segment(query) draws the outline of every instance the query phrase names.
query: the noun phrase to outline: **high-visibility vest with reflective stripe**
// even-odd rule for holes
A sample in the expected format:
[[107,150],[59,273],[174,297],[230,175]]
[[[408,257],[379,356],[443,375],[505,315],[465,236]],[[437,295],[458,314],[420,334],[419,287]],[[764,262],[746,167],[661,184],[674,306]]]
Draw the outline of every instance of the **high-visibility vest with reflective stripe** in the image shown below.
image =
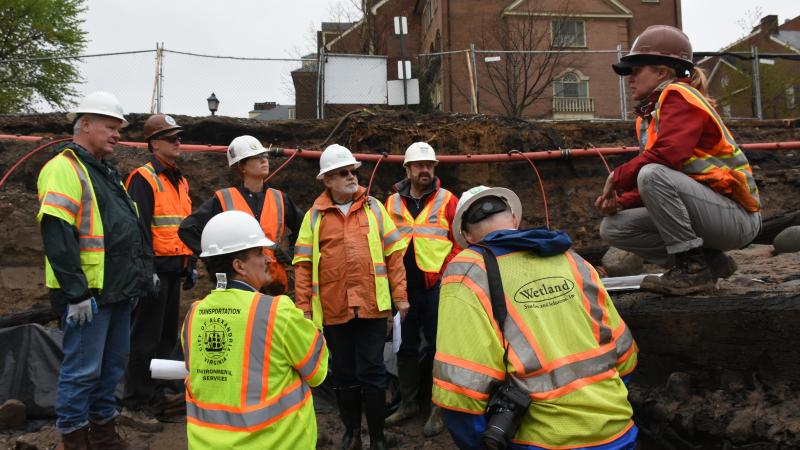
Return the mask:
[[148,163],[138,168],[130,174],[125,187],[129,187],[134,174],[138,173],[146,180],[151,187],[153,194],[154,203],[151,226],[152,243],[155,256],[172,256],[191,255],[192,251],[188,248],[178,236],[179,224],[191,213],[192,207],[187,180],[181,176],[177,190],[164,172],[157,174],[152,163]]
[[[637,361],[637,350],[630,332],[618,314],[596,271],[574,252],[543,258],[525,250],[498,257],[508,313],[502,335],[493,317],[487,273],[480,254],[470,249],[460,252],[448,265],[442,281],[434,376],[433,401],[444,408],[475,414],[482,414],[494,389],[509,375],[514,385],[529,393],[532,403],[522,421],[513,442],[549,448],[570,448],[599,445],[614,440],[632,427],[632,410],[627,398],[627,391],[620,377],[632,371]],[[508,368],[503,365],[503,338],[508,344]]]
[[706,113],[720,131],[721,139],[710,149],[695,148],[692,156],[683,164],[682,171],[692,178],[722,195],[729,197],[749,212],[755,212],[761,209],[759,193],[748,160],[715,110],[701,93],[686,83],[674,82],[665,87],[659,97],[653,113],[653,119],[648,122],[643,121],[641,117],[637,118],[636,127],[641,149],[646,152],[654,146],[658,137],[661,106],[667,94],[674,92],[678,94],[693,106]]
[[[265,193],[263,206],[261,212],[261,217],[257,218],[267,238],[280,245],[285,233],[285,220],[283,196],[282,192],[276,189],[268,188]],[[255,216],[249,205],[238,189],[232,187],[216,191],[216,196],[222,207],[223,211],[236,210]],[[270,258],[269,269],[272,280],[286,288],[288,284],[286,270],[282,264],[277,261],[274,250],[265,248],[263,253]]]
[[318,386],[327,372],[327,351],[322,333],[309,324],[307,329],[310,334],[303,342],[312,342],[309,348],[298,353],[305,356],[294,362],[287,347],[300,339],[286,333],[290,315],[298,315],[295,320],[305,321],[290,299],[284,296],[271,297],[259,293],[236,289],[213,290],[205,299],[193,304],[183,325],[182,339],[188,376],[186,383],[187,429],[189,448],[234,448],[238,449],[289,448],[315,448],[317,433],[311,391],[306,380]]
[[[382,203],[369,196],[363,207],[370,227],[367,236],[374,276],[375,292],[378,309],[382,311],[389,310],[391,306],[391,295],[385,258],[397,251],[403,251],[406,247],[406,243],[386,212]],[[319,238],[319,232],[324,213],[312,207],[304,217],[295,247],[294,264],[301,262],[312,262],[312,320],[317,327],[321,329],[323,324],[322,300],[320,296],[319,281],[319,263],[320,259]]]
[[445,214],[447,206],[453,194],[444,189],[439,188],[435,196],[431,196],[425,208],[414,218],[405,205],[400,194],[396,193],[389,197],[386,204],[386,209],[406,242],[406,246],[413,241],[416,262],[419,269],[426,272],[438,273],[447,257],[451,252],[453,245],[449,238],[450,224]]
[[[81,267],[90,289],[102,290],[104,279],[104,234],[102,221],[93,186],[87,169],[72,149],[67,148],[48,162],[41,170],[37,183],[40,205],[36,220],[41,222],[43,215],[48,214],[64,221],[76,228],[79,240]],[[60,285],[47,258],[46,257],[45,269],[46,287],[58,290]]]

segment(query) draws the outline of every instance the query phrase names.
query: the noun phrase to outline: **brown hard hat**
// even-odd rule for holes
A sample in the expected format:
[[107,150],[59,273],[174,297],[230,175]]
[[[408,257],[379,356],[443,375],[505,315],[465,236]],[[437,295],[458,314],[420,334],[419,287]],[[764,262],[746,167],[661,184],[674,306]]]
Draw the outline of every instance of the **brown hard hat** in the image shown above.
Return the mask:
[[693,53],[689,37],[679,29],[668,25],[653,25],[644,30],[635,40],[628,55],[621,58],[620,62],[611,65],[618,75],[631,75],[633,67],[645,65],[666,65],[681,70],[691,69],[694,65],[692,59]]
[[156,114],[149,117],[144,123],[143,130],[144,138],[149,141],[151,139],[155,137],[162,137],[175,135],[183,131],[183,128],[177,124],[175,120],[171,116],[163,114]]

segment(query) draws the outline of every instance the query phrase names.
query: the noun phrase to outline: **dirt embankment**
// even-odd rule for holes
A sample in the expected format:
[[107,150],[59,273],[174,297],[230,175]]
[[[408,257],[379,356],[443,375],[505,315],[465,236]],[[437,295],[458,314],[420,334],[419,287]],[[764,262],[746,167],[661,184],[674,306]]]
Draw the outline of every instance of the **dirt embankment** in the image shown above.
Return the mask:
[[[800,324],[799,289],[788,270],[800,270],[796,254],[773,258],[762,247],[735,256],[742,266],[736,279],[726,281],[718,295],[696,299],[661,299],[645,296],[615,296],[615,302],[634,332],[642,352],[638,377],[632,386],[632,396],[647,448],[800,448],[800,418],[796,389],[800,380],[792,371],[800,357],[800,342],[793,332]],[[266,143],[289,148],[315,148],[337,141],[356,152],[401,154],[409,143],[420,139],[430,142],[440,154],[474,154],[551,149],[630,145],[635,143],[632,123],[533,123],[499,118],[438,114],[423,116],[410,114],[362,112],[343,120],[276,122],[268,124],[242,119],[176,117],[186,128],[186,143],[225,145],[236,136],[250,133]],[[43,255],[36,219],[36,175],[51,153],[48,149],[23,164],[0,190],[0,315],[47,304],[47,294],[43,286]],[[607,173],[599,157],[537,162],[547,193],[551,227],[567,230],[579,250],[601,246],[598,229],[601,217],[593,206]],[[508,186],[521,196],[526,224],[538,226],[544,224],[544,208],[535,175],[525,162],[504,164],[441,165],[436,169],[445,187],[458,194],[477,184]],[[762,196],[765,216],[800,210],[800,151],[748,152]],[[193,202],[197,206],[219,188],[238,182],[229,171],[223,154],[193,153],[182,156],[181,167],[190,182]],[[315,178],[318,161],[296,158],[270,182],[286,192],[302,210],[309,207],[322,188]],[[800,120],[790,121],[742,121],[729,124],[738,143],[800,141]],[[0,133],[67,136],[71,128],[62,114],[0,118]],[[374,180],[373,195],[383,200],[390,192],[392,184],[403,177],[401,166],[382,163]],[[0,174],[36,145],[4,140],[0,142]],[[146,161],[147,151],[120,147],[112,158],[123,175]],[[416,431],[407,431],[405,448],[447,448],[447,437],[427,442]],[[133,115],[122,140],[140,141],[144,115]],[[319,429],[338,440],[339,426],[333,415],[325,415]],[[199,298],[211,285],[204,282],[183,298]],[[373,167],[365,163],[361,179],[365,186]],[[611,167],[626,161],[628,157],[609,157]],[[272,161],[273,169],[286,159]]]

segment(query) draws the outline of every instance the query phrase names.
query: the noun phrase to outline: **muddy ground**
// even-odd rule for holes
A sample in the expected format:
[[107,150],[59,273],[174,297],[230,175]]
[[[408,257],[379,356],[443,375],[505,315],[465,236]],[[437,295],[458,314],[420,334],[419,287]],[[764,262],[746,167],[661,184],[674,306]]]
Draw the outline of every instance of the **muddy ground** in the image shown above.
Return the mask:
[[[615,302],[636,336],[642,353],[638,375],[631,387],[631,397],[642,429],[644,448],[800,448],[800,400],[795,390],[800,383],[800,339],[795,331],[800,325],[800,265],[797,254],[771,256],[769,246],[756,246],[734,253],[741,269],[712,296],[689,299],[664,299],[642,294],[614,295]],[[536,123],[480,116],[359,112],[344,120],[275,122],[268,124],[243,119],[176,117],[187,129],[185,143],[223,145],[239,134],[252,134],[264,142],[287,148],[317,148],[336,141],[357,152],[401,154],[410,141],[427,140],[442,154],[474,154],[551,149],[630,145],[635,142],[632,123]],[[35,219],[37,173],[52,152],[45,150],[20,166],[0,191],[0,315],[48,305],[43,276],[41,241]],[[551,226],[569,231],[579,251],[595,252],[602,245],[597,231],[601,217],[592,206],[607,173],[599,157],[537,162],[547,193]],[[536,177],[525,162],[502,164],[441,165],[436,169],[444,186],[458,194],[479,183],[514,188],[523,202],[525,224],[538,226],[544,224],[544,210]],[[762,196],[765,217],[800,210],[800,151],[748,152]],[[237,182],[226,167],[224,154],[186,153],[180,165],[190,182],[195,206],[210,197],[214,190]],[[287,192],[299,207],[308,209],[321,188],[315,177],[318,162],[296,158],[270,184]],[[788,121],[739,121],[729,124],[738,143],[800,141],[800,120]],[[68,135],[70,126],[61,114],[0,118],[0,133],[61,137]],[[421,436],[422,419],[400,431],[404,448],[452,448],[447,435],[428,441]],[[373,195],[382,199],[403,175],[399,165],[381,164],[374,182]],[[141,437],[152,443],[151,448],[184,448],[184,428],[172,424],[161,434]],[[0,174],[4,172],[36,144],[0,140]],[[147,151],[118,147],[113,158],[123,174],[146,161]],[[336,417],[329,412],[320,414],[320,444],[331,448],[341,432]],[[140,141],[144,115],[132,115],[131,125],[123,135],[123,140]],[[201,296],[211,286],[206,280],[184,296],[184,305]],[[0,434],[0,444],[12,445],[21,432],[16,430],[13,438]],[[361,180],[366,184],[373,165],[364,164]],[[630,156],[609,157],[612,168]],[[45,442],[52,433],[46,430],[35,434]],[[286,159],[272,160],[273,169]],[[725,305],[721,314],[715,305]]]

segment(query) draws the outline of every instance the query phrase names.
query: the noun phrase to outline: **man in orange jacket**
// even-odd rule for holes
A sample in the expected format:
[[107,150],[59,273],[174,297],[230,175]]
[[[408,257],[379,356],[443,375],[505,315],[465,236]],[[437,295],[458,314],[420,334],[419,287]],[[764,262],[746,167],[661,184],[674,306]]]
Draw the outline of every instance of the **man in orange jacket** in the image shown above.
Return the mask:
[[182,243],[177,234],[179,224],[192,210],[188,182],[177,166],[183,129],[170,115],[154,114],[146,120],[143,130],[151,155],[148,163],[131,172],[126,183],[131,198],[137,203],[140,217],[146,229],[150,231],[147,238],[154,251],[155,277],[160,285],[157,296],[141,298],[133,312],[130,338],[131,351],[125,378],[124,411],[119,421],[145,431],[159,431],[163,427],[154,417],[159,413],[164,400],[166,385],[155,382],[150,377],[149,365],[152,358],[170,358],[178,343],[179,311],[181,278],[185,277],[184,290],[190,289],[196,281],[195,259],[190,249]]

